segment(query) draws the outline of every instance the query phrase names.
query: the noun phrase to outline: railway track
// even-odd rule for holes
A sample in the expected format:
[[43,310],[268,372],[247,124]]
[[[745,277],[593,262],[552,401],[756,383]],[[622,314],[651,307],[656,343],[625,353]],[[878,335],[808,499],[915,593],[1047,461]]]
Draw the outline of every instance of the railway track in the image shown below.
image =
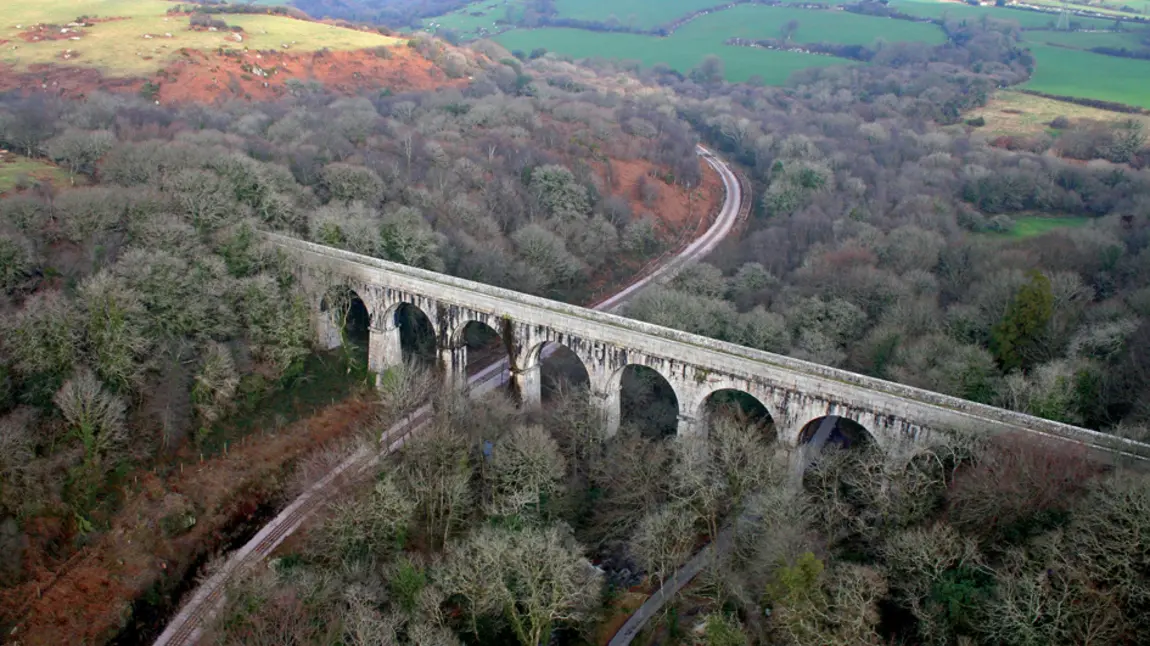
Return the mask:
[[[235,574],[267,557],[310,516],[317,511],[348,483],[358,480],[385,457],[400,449],[406,440],[429,421],[432,411],[428,403],[387,429],[382,438],[380,450],[363,448],[347,458],[304,492],[268,523],[247,543],[229,556],[224,565],[201,584],[155,642],[153,646],[189,646],[198,642],[204,626],[221,603],[228,584]],[[705,232],[675,255],[649,265],[628,285],[615,294],[594,304],[591,308],[612,313],[642,289],[654,282],[672,278],[684,267],[709,253],[737,226],[746,221],[751,209],[750,192],[745,180],[706,147],[698,146],[697,153],[721,176],[725,190],[724,202],[714,222]],[[506,385],[509,379],[508,362],[505,358],[488,366],[468,379],[472,396],[485,394]],[[554,348],[544,347],[543,356],[549,356]]]

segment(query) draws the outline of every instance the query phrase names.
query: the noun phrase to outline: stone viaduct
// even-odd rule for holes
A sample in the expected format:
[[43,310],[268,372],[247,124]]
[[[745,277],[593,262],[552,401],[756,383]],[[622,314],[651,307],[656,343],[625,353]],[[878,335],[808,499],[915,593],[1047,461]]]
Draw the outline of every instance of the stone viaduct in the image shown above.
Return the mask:
[[[779,440],[788,448],[797,448],[803,440],[802,432],[811,422],[831,416],[852,420],[866,429],[874,442],[888,451],[932,433],[959,430],[992,433],[1013,432],[1080,444],[1114,462],[1150,462],[1150,445],[919,389],[596,311],[273,234],[266,234],[269,243],[294,259],[309,294],[322,293],[319,287],[337,281],[353,290],[369,313],[368,367],[377,374],[402,361],[400,333],[395,314],[405,302],[425,313],[435,333],[439,362],[449,385],[466,386],[467,348],[463,339],[464,328],[471,322],[483,323],[501,334],[508,349],[511,376],[526,407],[540,404],[542,348],[551,343],[563,344],[581,359],[588,373],[590,388],[611,433],[619,427],[622,372],[629,365],[647,366],[662,375],[674,390],[678,403],[678,433],[703,431],[707,399],[718,391],[733,390],[752,396],[765,407],[773,419]],[[340,345],[341,333],[317,296],[313,306],[320,343],[329,348]]]

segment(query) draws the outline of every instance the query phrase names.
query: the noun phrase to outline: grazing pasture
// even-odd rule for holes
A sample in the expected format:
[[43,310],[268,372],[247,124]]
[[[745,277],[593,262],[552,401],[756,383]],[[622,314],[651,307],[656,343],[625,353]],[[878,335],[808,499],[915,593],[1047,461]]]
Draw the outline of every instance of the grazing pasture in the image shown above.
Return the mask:
[[869,45],[880,39],[890,42],[924,42],[937,45],[946,41],[941,29],[934,24],[859,15],[842,11],[814,10],[756,5],[740,5],[731,9],[706,15],[684,25],[674,36],[699,40],[709,40],[720,44],[732,36],[753,39],[780,38],[781,29],[792,20],[799,25],[790,40],[795,43],[828,42],[838,44]]
[[[1086,7],[1073,6],[1070,8],[1080,8],[1117,17],[1138,17],[1145,18],[1150,17],[1150,0],[1111,0],[1104,7],[1102,2],[1093,1]],[[1062,5],[1061,0],[1028,0],[1032,4],[1061,9]]]
[[495,24],[498,20],[517,19],[522,13],[522,3],[516,1],[484,0],[469,4],[453,12],[422,20],[423,27],[434,33],[442,29],[456,30],[464,39],[483,35],[480,30],[492,31],[503,27]]
[[1132,32],[1082,32],[1044,31],[1028,31],[1024,33],[1024,40],[1028,43],[1058,45],[1085,50],[1096,47],[1104,47],[1137,49],[1141,46],[1139,34]]
[[[6,3],[0,28],[0,39],[10,41],[0,46],[0,62],[23,71],[31,65],[49,63],[97,68],[109,76],[139,76],[154,72],[180,57],[179,49],[214,50],[221,48],[288,51],[351,50],[399,44],[400,40],[372,33],[279,16],[254,14],[214,16],[230,25],[242,27],[244,31],[238,35],[225,31],[191,31],[188,16],[169,16],[165,12],[175,4],[161,0],[22,0],[14,4]],[[64,33],[58,32],[80,16],[116,18]],[[31,41],[25,34],[39,24],[58,25],[53,37],[63,39],[48,40],[40,33],[35,34],[40,40]]]
[[660,26],[698,10],[717,6],[721,4],[720,0],[556,0],[555,5],[560,17],[574,19],[607,22],[613,15],[620,24],[642,29],[648,29]]
[[1150,108],[1150,61],[1113,57],[1087,52],[1046,45],[1030,45],[1037,61],[1035,72],[1025,88],[1052,94],[1097,99],[1146,108]]
[[592,32],[573,29],[550,29],[542,29],[509,31],[495,38],[498,42],[509,49],[527,51],[540,47],[578,59],[597,57],[636,60],[647,66],[663,63],[681,72],[686,72],[697,65],[709,54],[717,55],[724,60],[726,79],[740,83],[757,74],[768,84],[783,84],[794,71],[810,67],[849,64],[854,62],[834,57],[724,45],[709,37],[693,37],[679,32],[668,38],[658,38],[642,35]]
[[[974,6],[956,2],[946,2],[935,0],[891,0],[889,6],[907,14],[925,17],[976,20],[986,16],[992,19],[1017,22],[1023,29],[1054,29],[1058,19],[1058,15],[1026,10],[985,6]],[[1113,26],[1114,20],[1108,20],[1071,16],[1072,22],[1078,24],[1083,28],[1096,28],[1105,29]]]

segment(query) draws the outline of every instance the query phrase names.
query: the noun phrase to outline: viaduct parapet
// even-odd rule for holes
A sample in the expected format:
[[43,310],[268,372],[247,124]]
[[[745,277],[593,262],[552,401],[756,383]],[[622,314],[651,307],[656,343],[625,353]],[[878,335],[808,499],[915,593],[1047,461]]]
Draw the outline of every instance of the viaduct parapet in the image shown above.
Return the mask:
[[298,274],[313,297],[314,320],[322,347],[338,347],[342,333],[322,303],[322,287],[336,281],[352,290],[366,306],[369,316],[368,368],[379,374],[403,360],[397,311],[405,302],[425,314],[435,332],[439,364],[450,386],[466,386],[467,349],[463,336],[466,325],[477,321],[500,333],[508,350],[511,377],[524,405],[537,407],[541,400],[540,368],[544,346],[553,343],[564,345],[585,364],[594,401],[601,408],[609,434],[619,429],[621,378],[627,365],[647,366],[666,378],[678,400],[678,433],[703,432],[707,400],[718,391],[738,391],[756,398],[772,416],[780,443],[796,449],[813,421],[833,415],[859,423],[879,446],[893,451],[935,432],[1017,433],[1083,445],[1115,462],[1150,463],[1150,445],[978,403],[592,310],[269,233],[266,240],[297,262]]

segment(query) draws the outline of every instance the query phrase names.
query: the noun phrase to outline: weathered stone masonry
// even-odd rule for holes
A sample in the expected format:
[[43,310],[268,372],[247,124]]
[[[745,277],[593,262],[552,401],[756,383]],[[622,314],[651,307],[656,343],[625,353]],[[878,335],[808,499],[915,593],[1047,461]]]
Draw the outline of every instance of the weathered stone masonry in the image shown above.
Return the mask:
[[[561,343],[582,360],[589,376],[591,388],[611,432],[618,428],[622,371],[633,363],[654,369],[670,383],[679,403],[679,433],[698,432],[708,396],[722,389],[743,391],[761,402],[773,418],[781,442],[790,449],[798,445],[800,432],[808,422],[831,415],[853,420],[866,428],[875,442],[890,451],[933,432],[964,430],[979,432],[1018,432],[1085,445],[1116,461],[1150,461],[1150,446],[1120,438],[931,392],[595,311],[268,233],[269,242],[299,262],[299,275],[314,287],[337,278],[353,290],[366,305],[370,318],[369,368],[378,373],[403,360],[395,312],[405,302],[426,314],[435,332],[440,364],[450,384],[466,385],[467,350],[462,337],[465,325],[476,320],[502,334],[509,354],[511,376],[525,406],[536,406],[540,400],[541,349],[548,343]],[[340,332],[317,301],[314,305],[319,342],[330,348],[340,344]]]

